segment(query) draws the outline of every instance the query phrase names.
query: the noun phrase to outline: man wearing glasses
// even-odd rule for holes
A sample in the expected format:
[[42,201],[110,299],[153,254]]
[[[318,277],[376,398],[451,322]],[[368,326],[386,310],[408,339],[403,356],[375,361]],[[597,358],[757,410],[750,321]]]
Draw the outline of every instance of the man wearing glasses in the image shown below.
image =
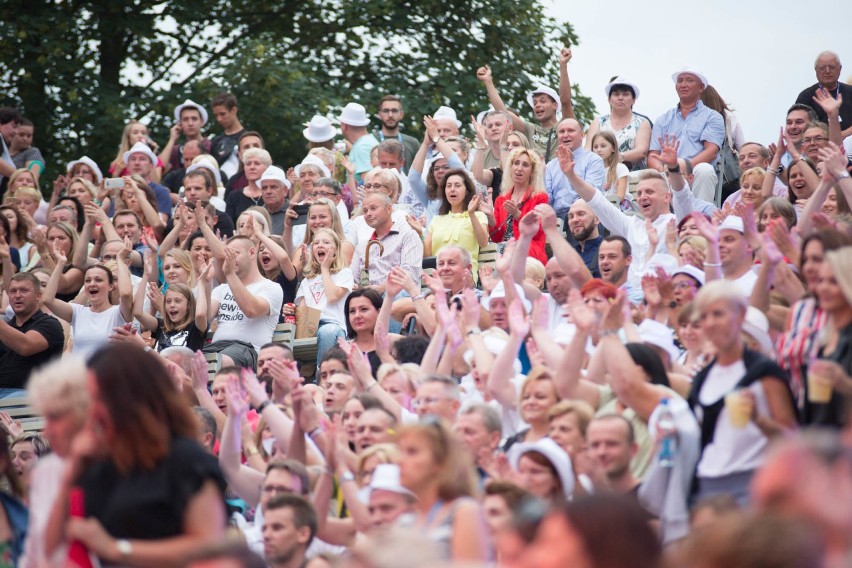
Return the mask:
[[404,164],[401,171],[407,174],[410,165],[420,146],[420,142],[415,138],[400,132],[400,126],[405,116],[401,99],[395,95],[386,95],[379,100],[378,107],[378,117],[382,126],[374,132],[374,136],[381,142],[392,139],[398,140],[404,147]]
[[839,111],[842,138],[852,135],[852,86],[839,82],[842,66],[837,54],[830,51],[824,51],[818,55],[814,66],[817,83],[802,91],[797,98],[796,103],[807,105],[812,108],[821,122],[828,123],[828,116],[822,105],[817,103],[814,98],[817,92],[821,89],[835,100],[842,96],[842,102]]

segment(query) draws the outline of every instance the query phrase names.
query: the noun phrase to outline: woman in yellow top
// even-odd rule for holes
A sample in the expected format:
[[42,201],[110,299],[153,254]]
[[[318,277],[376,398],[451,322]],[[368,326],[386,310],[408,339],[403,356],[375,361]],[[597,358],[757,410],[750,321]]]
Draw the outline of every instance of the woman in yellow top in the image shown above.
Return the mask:
[[424,256],[434,256],[446,245],[457,245],[469,251],[473,260],[472,274],[478,274],[478,264],[477,259],[480,248],[486,246],[489,240],[486,210],[488,206],[477,192],[471,177],[463,169],[453,169],[446,174],[440,188],[441,204],[439,212],[430,222],[424,248]]

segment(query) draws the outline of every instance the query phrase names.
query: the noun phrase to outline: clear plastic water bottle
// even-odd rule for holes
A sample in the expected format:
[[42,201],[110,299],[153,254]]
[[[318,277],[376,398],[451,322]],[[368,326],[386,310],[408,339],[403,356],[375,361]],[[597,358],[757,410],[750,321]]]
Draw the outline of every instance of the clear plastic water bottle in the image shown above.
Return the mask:
[[658,458],[660,467],[667,468],[672,468],[674,465],[674,456],[676,449],[676,429],[674,417],[669,405],[670,399],[663,399],[661,402],[662,407],[657,422],[657,429],[662,437],[662,443]]

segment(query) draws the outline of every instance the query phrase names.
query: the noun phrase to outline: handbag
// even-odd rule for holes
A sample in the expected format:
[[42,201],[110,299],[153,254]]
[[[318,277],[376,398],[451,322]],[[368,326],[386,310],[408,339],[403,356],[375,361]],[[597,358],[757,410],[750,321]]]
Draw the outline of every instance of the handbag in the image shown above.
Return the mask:
[[719,153],[719,159],[717,162],[717,187],[714,201],[717,206],[721,206],[722,199],[738,189],[741,173],[737,152],[733,145],[729,116],[726,112],[725,117],[725,133],[726,135]]

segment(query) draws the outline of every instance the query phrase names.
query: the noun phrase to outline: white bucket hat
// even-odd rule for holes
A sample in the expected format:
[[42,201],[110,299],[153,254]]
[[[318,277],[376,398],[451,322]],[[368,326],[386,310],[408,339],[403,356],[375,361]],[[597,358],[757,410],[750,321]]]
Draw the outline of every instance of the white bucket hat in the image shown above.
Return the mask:
[[655,320],[645,319],[637,328],[643,342],[658,347],[668,353],[671,362],[675,362],[680,353],[674,342],[673,330],[664,324]]
[[671,274],[672,278],[673,277],[679,274],[687,275],[695,280],[702,286],[705,284],[706,277],[705,272],[692,265],[687,264],[679,267],[674,270]]
[[338,118],[339,123],[358,127],[369,125],[370,119],[364,106],[353,102],[346,105]]
[[672,74],[672,78],[673,82],[677,82],[679,76],[683,74],[691,74],[696,76],[700,79],[702,83],[705,88],[709,85],[709,81],[703,73],[693,67],[689,66],[686,66]]
[[561,112],[562,106],[560,99],[556,91],[550,87],[541,85],[540,85],[527,94],[527,101],[531,108],[534,108],[534,103],[533,99],[536,94],[545,94],[552,98],[557,103],[557,113]]
[[377,490],[387,491],[406,496],[412,500],[416,500],[416,496],[409,490],[401,485],[399,464],[378,464],[372,474],[370,483],[359,492],[359,499],[364,503],[369,503],[372,491]]
[[[506,297],[505,285],[501,280],[495,287],[488,297],[483,296],[481,303],[482,306],[490,310],[490,305],[492,300]],[[518,296],[521,300],[526,313],[530,313],[532,309],[532,305],[525,295],[522,286],[516,283],[514,285]]]
[[331,177],[331,173],[328,168],[322,160],[316,156],[312,154],[308,154],[303,160],[300,164],[295,167],[295,173],[299,177],[301,168],[304,165],[310,165],[318,167],[322,171],[323,177]]
[[319,143],[331,140],[335,137],[336,132],[329,119],[320,115],[314,115],[310,122],[305,124],[306,128],[302,131],[304,136],[309,142]]
[[[70,172],[77,164],[83,164],[88,166],[94,173],[96,178],[96,182],[99,183],[103,178],[102,172],[97,165],[92,159],[87,156],[84,156],[76,160],[69,162],[66,167],[66,173]],[[126,164],[126,158],[125,161]]]
[[188,98],[185,102],[177,106],[174,111],[174,117],[177,122],[181,121],[180,120],[180,115],[182,111],[186,108],[194,108],[198,110],[201,116],[202,122],[202,126],[206,125],[208,118],[208,114],[205,108],[189,99]]
[[570,456],[550,438],[543,438],[535,442],[514,444],[510,449],[508,457],[512,468],[517,471],[520,459],[524,454],[535,451],[550,461],[557,473],[566,499],[570,499],[573,493],[575,480]]
[[158,159],[157,157],[148,145],[140,141],[135,144],[126,152],[122,156],[122,158],[125,163],[129,163],[129,158],[132,154],[137,153],[142,153],[146,155],[151,161],[153,165],[156,165]]
[[608,99],[613,87],[617,85],[622,85],[630,87],[634,93],[634,99],[638,99],[640,91],[638,87],[635,83],[624,77],[618,76],[608,83],[604,88],[605,93]]
[[449,107],[445,106],[441,106],[434,114],[432,118],[435,120],[442,119],[449,119],[454,121],[459,128],[461,127],[462,123],[458,120],[457,115],[455,110]]

